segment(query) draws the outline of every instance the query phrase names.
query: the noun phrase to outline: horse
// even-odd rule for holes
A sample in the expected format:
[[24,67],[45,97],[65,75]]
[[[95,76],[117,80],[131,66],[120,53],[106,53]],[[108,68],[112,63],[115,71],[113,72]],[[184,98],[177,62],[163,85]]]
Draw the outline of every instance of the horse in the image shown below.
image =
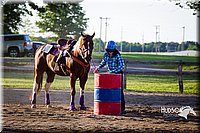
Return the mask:
[[80,83],[80,107],[81,111],[86,109],[84,102],[84,93],[85,85],[87,81],[90,68],[90,62],[92,54],[93,48],[93,37],[95,36],[95,32],[91,35],[87,34],[83,34],[81,31],[81,35],[78,40],[74,45],[69,57],[63,57],[62,60],[64,61],[64,65],[63,69],[60,69],[57,71],[54,70],[55,64],[55,55],[50,53],[46,53],[42,50],[47,44],[44,45],[38,48],[35,55],[34,70],[34,80],[32,93],[31,98],[31,108],[36,108],[36,98],[40,91],[42,87],[42,85],[43,75],[45,71],[47,76],[45,86],[44,85],[45,90],[45,104],[47,107],[51,107],[50,104],[50,98],[49,91],[50,87],[54,80],[55,75],[65,76],[69,76],[70,78],[70,94],[71,98],[70,105],[70,110],[75,111],[73,110],[77,110],[75,106],[75,95],[76,91],[75,88],[76,80],[79,79]]

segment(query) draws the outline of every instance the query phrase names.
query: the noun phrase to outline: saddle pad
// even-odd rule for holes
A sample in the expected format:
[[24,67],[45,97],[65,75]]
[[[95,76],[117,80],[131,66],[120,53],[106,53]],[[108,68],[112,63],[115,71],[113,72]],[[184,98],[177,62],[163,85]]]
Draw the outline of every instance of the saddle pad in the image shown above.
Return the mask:
[[48,53],[49,53],[53,46],[54,45],[47,44],[42,50],[43,52]]

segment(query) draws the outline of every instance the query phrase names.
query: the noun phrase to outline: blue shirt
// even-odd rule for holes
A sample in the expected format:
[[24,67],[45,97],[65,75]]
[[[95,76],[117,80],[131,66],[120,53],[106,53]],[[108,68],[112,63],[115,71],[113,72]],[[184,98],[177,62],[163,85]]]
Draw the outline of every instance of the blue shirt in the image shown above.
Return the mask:
[[103,58],[100,64],[97,69],[98,69],[98,70],[106,65],[107,65],[108,69],[109,72],[112,73],[117,73],[121,71],[123,71],[124,67],[124,61],[121,55],[119,54],[114,55],[116,56],[109,57],[108,53],[105,53]]

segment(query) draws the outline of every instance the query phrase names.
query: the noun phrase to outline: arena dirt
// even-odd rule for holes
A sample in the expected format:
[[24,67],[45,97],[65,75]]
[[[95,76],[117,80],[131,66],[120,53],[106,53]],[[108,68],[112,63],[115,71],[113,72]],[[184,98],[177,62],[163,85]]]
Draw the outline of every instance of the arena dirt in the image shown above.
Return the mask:
[[[69,101],[70,97],[69,93],[63,90],[51,91],[51,99],[52,107],[47,109],[44,103],[44,93],[42,92],[38,97],[37,104],[37,108],[31,110],[28,98],[31,93],[31,90],[25,89],[3,89],[4,101],[2,108],[3,113],[2,115],[3,119],[2,124],[4,133],[31,132],[91,132],[170,132],[199,132],[199,103],[197,95],[193,95],[173,93],[147,93],[129,92],[125,92],[126,106],[126,113],[119,116],[107,115],[93,115],[93,92],[85,92],[85,99],[87,108],[85,111],[79,110],[78,101],[79,94],[76,95],[76,103],[78,111],[69,111]],[[190,114],[188,115],[188,119],[181,117],[167,117],[162,114],[160,108],[161,106],[170,107],[191,106],[197,114],[197,116]]]

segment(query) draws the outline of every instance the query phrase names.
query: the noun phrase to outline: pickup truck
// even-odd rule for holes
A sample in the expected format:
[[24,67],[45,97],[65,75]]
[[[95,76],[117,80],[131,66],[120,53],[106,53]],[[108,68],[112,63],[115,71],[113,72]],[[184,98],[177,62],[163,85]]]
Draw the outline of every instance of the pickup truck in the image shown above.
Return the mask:
[[3,51],[4,55],[8,55],[13,57],[22,56],[28,55],[33,53],[32,47],[32,43],[33,43],[29,35],[27,34],[3,34],[5,35],[0,35],[0,37],[2,41],[1,43],[3,44]]

